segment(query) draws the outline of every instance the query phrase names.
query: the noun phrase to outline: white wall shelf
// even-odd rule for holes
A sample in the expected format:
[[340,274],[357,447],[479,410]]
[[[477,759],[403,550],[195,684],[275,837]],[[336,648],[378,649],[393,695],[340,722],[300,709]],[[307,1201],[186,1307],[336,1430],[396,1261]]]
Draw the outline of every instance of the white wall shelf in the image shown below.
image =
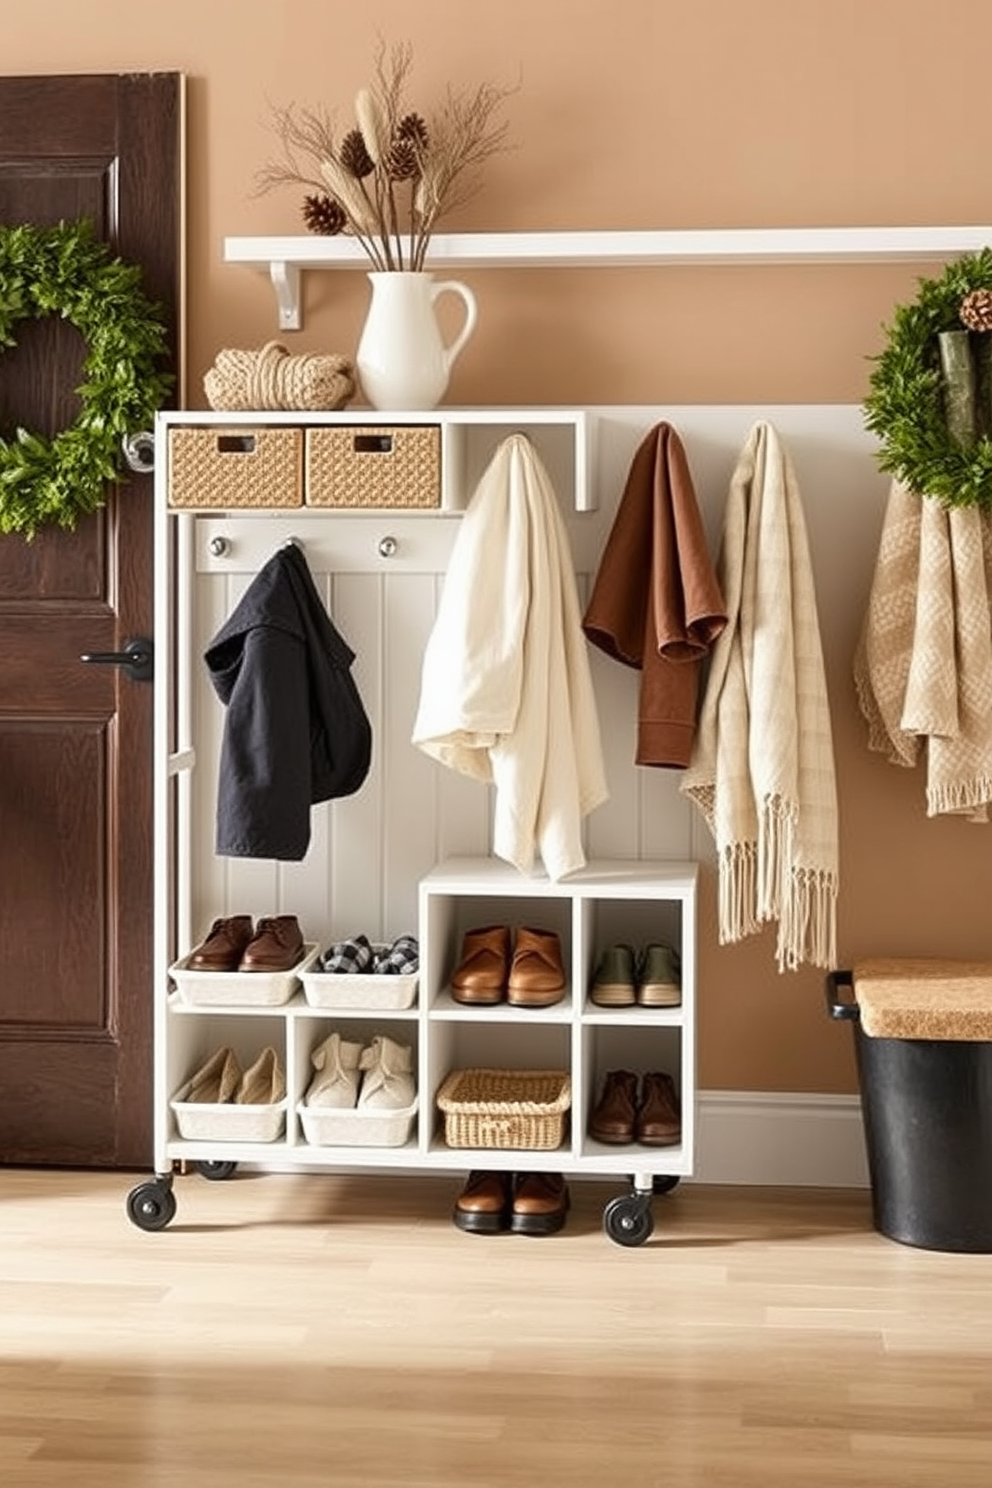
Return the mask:
[[[905,263],[942,263],[992,244],[992,226],[756,228],[717,230],[600,231],[493,233],[437,235],[432,240],[426,268],[433,272],[481,268],[597,267]],[[276,295],[280,330],[301,329],[301,271],[368,268],[368,261],[358,243],[351,238],[304,236],[226,237],[223,259],[267,272]]]

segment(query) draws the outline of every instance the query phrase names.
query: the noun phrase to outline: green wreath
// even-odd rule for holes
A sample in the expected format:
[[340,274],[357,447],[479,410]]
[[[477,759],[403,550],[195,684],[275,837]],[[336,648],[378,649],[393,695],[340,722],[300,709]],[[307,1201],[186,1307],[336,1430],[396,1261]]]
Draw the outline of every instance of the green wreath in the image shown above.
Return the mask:
[[30,540],[42,525],[54,524],[72,530],[80,517],[104,505],[106,484],[122,474],[123,439],[150,426],[174,379],[159,368],[169,345],[156,307],[141,293],[141,269],[115,258],[86,221],[44,227],[0,225],[0,348],[16,345],[14,330],[19,321],[56,314],[71,322],[87,344],[82,385],[76,390],[82,406],[74,422],[50,439],[19,427],[9,439],[0,434],[0,533],[18,533]]
[[[870,381],[870,392],[863,405],[867,428],[881,437],[880,468],[896,476],[915,494],[931,496],[946,506],[992,506],[992,441],[987,428],[973,440],[962,444],[950,433],[946,414],[938,336],[941,331],[963,330],[961,307],[967,296],[992,291],[992,249],[987,248],[953,262],[939,279],[919,280],[920,291],[916,302],[896,309],[885,349],[878,357]],[[970,335],[976,350],[987,353],[978,363],[986,369],[979,380],[979,393],[986,410],[989,406],[989,353],[992,349],[992,334],[987,328]]]

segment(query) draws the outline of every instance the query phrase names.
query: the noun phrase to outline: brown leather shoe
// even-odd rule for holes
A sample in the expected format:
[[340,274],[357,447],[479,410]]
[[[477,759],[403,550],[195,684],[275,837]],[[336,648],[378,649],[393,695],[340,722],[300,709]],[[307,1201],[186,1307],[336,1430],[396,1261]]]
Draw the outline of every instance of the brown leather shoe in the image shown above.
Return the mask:
[[616,1070],[606,1073],[602,1095],[589,1120],[588,1133],[593,1139],[609,1144],[628,1144],[634,1142],[637,1113],[637,1097],[638,1081],[635,1073],[625,1070]]
[[464,1188],[455,1201],[452,1213],[453,1223],[463,1231],[475,1233],[496,1233],[509,1228],[512,1202],[512,1174],[505,1172],[471,1171]]
[[304,946],[301,930],[296,915],[283,915],[258,919],[254,936],[244,951],[238,969],[243,972],[279,972],[289,970],[303,958]]
[[532,1235],[546,1235],[555,1233],[563,1227],[570,1201],[568,1188],[563,1175],[556,1173],[534,1173],[520,1176],[513,1198],[510,1228],[513,1233]]
[[187,960],[187,968],[196,971],[237,971],[245,949],[252,938],[253,928],[251,917],[247,915],[236,915],[231,917],[215,919],[206,937],[190,954]]
[[680,1105],[672,1078],[665,1072],[650,1072],[643,1075],[640,1100],[637,1111],[635,1131],[636,1140],[646,1145],[663,1146],[679,1144],[681,1137],[681,1124]]
[[522,926],[517,932],[507,986],[507,1001],[514,1006],[541,1007],[552,1005],[562,1000],[566,984],[559,936],[554,932]]
[[451,976],[450,990],[454,1001],[465,1004],[495,1004],[504,1000],[510,961],[510,932],[507,926],[496,925],[470,930],[464,935],[460,962]]

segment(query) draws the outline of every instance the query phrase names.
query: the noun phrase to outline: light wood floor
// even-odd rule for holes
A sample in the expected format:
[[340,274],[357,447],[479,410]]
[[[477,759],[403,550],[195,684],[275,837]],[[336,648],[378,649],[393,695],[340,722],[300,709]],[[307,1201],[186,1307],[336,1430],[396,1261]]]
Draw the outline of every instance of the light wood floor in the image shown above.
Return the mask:
[[0,1169],[0,1485],[13,1488],[456,1488],[970,1488],[992,1485],[992,1256],[959,1256],[908,1249],[872,1231],[867,1193],[709,1188],[686,1183],[655,1201],[656,1232],[647,1246],[623,1250],[601,1232],[602,1207],[623,1185],[575,1182],[569,1224],[557,1238],[468,1237],[453,1228],[448,1213],[460,1179],[444,1176],[245,1174],[214,1183],[195,1173],[177,1178],[178,1214],[169,1229],[149,1235],[125,1217],[125,1195],[141,1175],[67,1173]]

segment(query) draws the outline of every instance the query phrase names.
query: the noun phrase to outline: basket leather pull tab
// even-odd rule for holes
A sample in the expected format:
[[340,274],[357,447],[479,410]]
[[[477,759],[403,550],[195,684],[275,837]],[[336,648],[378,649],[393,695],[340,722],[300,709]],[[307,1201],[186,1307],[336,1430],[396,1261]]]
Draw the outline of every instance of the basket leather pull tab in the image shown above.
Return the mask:
[[219,454],[234,453],[251,454],[255,452],[255,435],[247,434],[222,434],[217,436],[217,448]]
[[355,453],[391,453],[393,448],[393,439],[390,433],[361,433],[354,436],[353,445]]

